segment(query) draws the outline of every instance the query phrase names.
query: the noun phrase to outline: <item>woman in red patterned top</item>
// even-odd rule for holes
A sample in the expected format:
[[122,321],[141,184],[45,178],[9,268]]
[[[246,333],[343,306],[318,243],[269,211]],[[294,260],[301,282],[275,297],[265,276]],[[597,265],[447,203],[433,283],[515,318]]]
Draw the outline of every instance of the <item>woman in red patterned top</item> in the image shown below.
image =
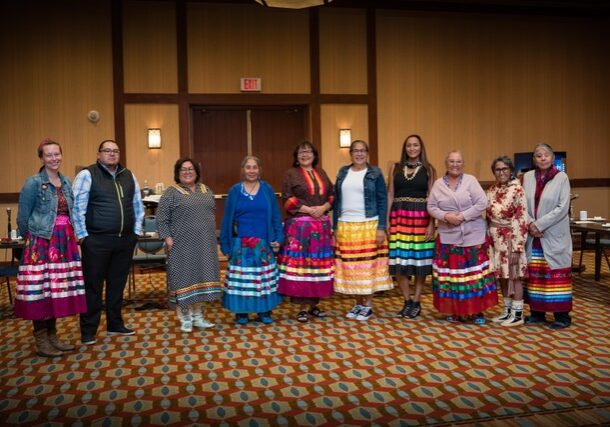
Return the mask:
[[527,206],[524,190],[519,181],[514,175],[514,167],[512,162],[507,156],[500,156],[492,162],[491,169],[497,181],[487,190],[488,204],[487,210],[488,232],[492,242],[493,257],[489,257],[495,268],[495,273],[500,283],[503,296],[504,308],[503,313],[491,320],[504,326],[516,326],[524,324],[523,313],[523,288],[521,280],[526,275],[527,261],[525,246],[528,231],[527,222]]
[[297,145],[293,153],[293,167],[286,172],[282,187],[282,197],[288,217],[284,223],[285,240],[279,255],[278,267],[280,275],[278,293],[291,297],[292,302],[301,306],[297,318],[298,322],[307,322],[310,316],[323,318],[325,314],[317,305],[320,298],[332,295],[333,290],[334,264],[331,235],[332,227],[327,213],[333,204],[333,185],[324,170],[318,167],[318,151],[310,142],[304,141]]

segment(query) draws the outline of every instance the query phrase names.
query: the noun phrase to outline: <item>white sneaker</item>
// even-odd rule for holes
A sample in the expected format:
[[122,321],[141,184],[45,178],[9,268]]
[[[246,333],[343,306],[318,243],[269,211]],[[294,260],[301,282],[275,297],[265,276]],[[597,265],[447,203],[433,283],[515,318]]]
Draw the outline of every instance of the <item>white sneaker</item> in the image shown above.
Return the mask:
[[371,307],[362,306],[360,311],[356,317],[356,320],[361,321],[366,321],[373,315],[373,311]]
[[192,332],[193,328],[193,324],[192,321],[188,320],[189,321],[181,321],[181,325],[180,330],[183,332]]
[[197,318],[193,319],[192,326],[199,328],[211,328],[215,326],[215,324],[210,322],[209,322],[202,317],[201,318]]
[[356,318],[363,307],[363,306],[356,304],[346,315],[347,318],[352,319]]

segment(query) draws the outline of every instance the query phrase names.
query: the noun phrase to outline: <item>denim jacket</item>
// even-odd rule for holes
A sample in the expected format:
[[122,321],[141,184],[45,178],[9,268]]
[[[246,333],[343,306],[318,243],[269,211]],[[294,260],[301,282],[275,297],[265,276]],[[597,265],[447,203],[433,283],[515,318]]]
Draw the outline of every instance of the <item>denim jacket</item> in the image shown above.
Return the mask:
[[[58,201],[56,187],[51,183],[45,169],[44,169],[36,175],[29,177],[25,182],[20,193],[17,220],[20,235],[25,237],[28,232],[34,236],[41,237],[47,239],[51,238],[57,215],[57,207]],[[73,196],[70,179],[60,174],[61,188],[63,194],[67,201],[70,217],[72,220]]]
[[[365,218],[378,217],[378,230],[386,230],[387,200],[387,190],[383,174],[380,168],[371,165],[367,165],[367,171],[364,178]],[[334,212],[333,217],[333,225],[336,230],[339,217],[341,214],[341,191],[343,182],[347,174],[349,169],[352,165],[342,166],[337,175],[335,187],[335,198],[333,208]]]

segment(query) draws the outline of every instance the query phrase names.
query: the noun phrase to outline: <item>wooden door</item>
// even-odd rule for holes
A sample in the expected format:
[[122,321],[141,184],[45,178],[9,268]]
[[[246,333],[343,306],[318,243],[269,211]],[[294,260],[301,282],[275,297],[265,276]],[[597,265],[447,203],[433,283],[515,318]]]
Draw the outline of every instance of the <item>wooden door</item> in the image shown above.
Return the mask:
[[295,146],[305,138],[305,116],[303,107],[292,107],[290,108],[268,109],[256,109],[251,111],[252,147],[252,154],[260,158],[263,166],[263,179],[269,182],[276,192],[280,192],[284,175],[287,169],[291,167],[293,160],[293,153]]
[[[307,137],[306,111],[304,106],[271,106],[257,107],[239,106],[200,106],[192,108],[193,142],[193,159],[201,164],[201,178],[203,183],[209,186],[216,195],[224,196],[232,185],[240,181],[240,164],[245,155],[255,155],[261,159],[263,171],[262,178],[270,183],[276,193],[280,193],[282,180],[287,169],[291,167],[293,160],[292,154],[295,146]],[[224,208],[224,198],[217,203],[217,225],[220,224]]]
[[226,194],[229,187],[240,179],[240,171],[239,164],[241,160],[247,153],[247,147],[245,143],[246,128],[247,124],[243,110],[231,109],[218,109],[199,108],[193,110],[194,160],[200,162],[201,170],[201,181],[210,187],[215,194]]

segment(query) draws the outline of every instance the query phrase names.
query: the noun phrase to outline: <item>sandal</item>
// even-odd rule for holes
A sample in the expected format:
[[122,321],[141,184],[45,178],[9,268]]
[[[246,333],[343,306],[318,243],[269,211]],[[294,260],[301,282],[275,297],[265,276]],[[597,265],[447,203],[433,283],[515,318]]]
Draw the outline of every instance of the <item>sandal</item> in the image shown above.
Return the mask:
[[316,306],[313,307],[313,308],[308,311],[308,314],[314,317],[321,318],[323,318],[327,316],[326,312],[322,311]]
[[446,320],[451,323],[461,323],[463,320],[461,316],[455,316],[451,315],[446,317]]
[[305,311],[300,311],[302,312],[299,312],[296,318],[298,322],[304,323],[308,322],[309,318],[309,314]]

